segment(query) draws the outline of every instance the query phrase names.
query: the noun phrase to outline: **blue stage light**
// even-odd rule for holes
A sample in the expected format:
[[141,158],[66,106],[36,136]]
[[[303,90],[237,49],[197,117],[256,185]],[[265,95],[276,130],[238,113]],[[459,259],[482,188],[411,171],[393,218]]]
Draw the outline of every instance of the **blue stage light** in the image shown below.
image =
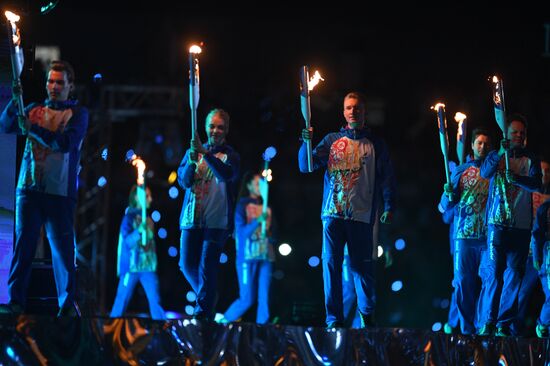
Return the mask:
[[170,187],[170,188],[168,192],[170,197],[170,198],[175,199],[177,198],[179,194],[179,190],[175,187],[174,186]]
[[176,247],[172,246],[171,245],[168,249],[168,255],[171,257],[176,257],[178,254],[178,249]]
[[161,228],[158,230],[158,234],[159,238],[164,239],[167,237],[167,233],[166,229],[162,228]]
[[394,281],[391,286],[392,291],[397,292],[401,290],[403,286],[403,285],[402,281],[398,280],[399,281]]
[[316,256],[311,256],[308,261],[309,266],[313,267],[317,267],[319,265],[320,261],[318,257]]
[[97,183],[99,187],[104,187],[107,183],[107,179],[105,177],[101,176],[98,180],[98,182]]
[[159,222],[161,218],[161,215],[159,211],[156,210],[151,213],[151,217],[154,222]]
[[406,246],[405,240],[401,238],[396,240],[394,245],[396,250],[400,250],[399,251],[403,250]]

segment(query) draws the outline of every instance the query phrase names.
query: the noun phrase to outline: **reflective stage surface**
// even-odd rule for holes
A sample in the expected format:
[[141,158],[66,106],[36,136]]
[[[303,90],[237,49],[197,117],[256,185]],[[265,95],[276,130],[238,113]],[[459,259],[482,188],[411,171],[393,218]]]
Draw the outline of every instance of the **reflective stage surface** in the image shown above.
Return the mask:
[[550,365],[548,340],[511,337],[507,338],[451,336],[430,331],[396,328],[375,328],[366,330],[346,329],[326,330],[322,328],[276,325],[258,325],[250,323],[216,324],[184,319],[163,322],[137,318],[110,319],[106,318],[56,318],[27,315],[17,317],[0,319],[0,365],[247,365],[503,365]]

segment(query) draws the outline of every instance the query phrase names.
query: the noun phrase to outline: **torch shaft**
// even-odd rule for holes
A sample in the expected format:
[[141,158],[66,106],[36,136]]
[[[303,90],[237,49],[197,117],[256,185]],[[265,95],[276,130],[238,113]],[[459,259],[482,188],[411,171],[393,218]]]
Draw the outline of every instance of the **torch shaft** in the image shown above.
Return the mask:
[[[262,190],[262,214],[266,214],[268,210],[269,187],[269,183],[267,178],[268,174],[269,161],[265,161],[264,166],[264,171],[266,176],[261,179],[264,179],[265,189]],[[261,233],[263,238],[267,237],[266,236],[267,230],[267,224],[266,219],[263,220],[261,224]]]
[[[310,93],[309,95],[309,72],[307,66],[303,66],[301,69],[301,110],[305,123],[306,130],[311,127],[310,119],[311,121]],[[308,139],[306,142],[307,162],[308,166],[308,171],[312,173],[313,169],[312,142]]]
[[199,101],[200,96],[199,87],[199,72],[198,57],[193,53],[189,53],[189,70],[190,74],[189,93],[189,101],[191,112],[191,135],[194,139],[197,129],[197,109]]
[[10,57],[12,69],[13,80],[13,84],[18,86],[19,92],[17,98],[17,102],[18,118],[24,118],[24,108],[22,92],[21,86],[20,75],[22,71],[22,64],[21,60],[22,54],[21,48],[13,43],[13,37],[16,35],[17,31],[12,25],[10,21],[6,22],[8,27],[8,31],[10,50]]
[[439,129],[440,145],[442,152],[444,160],[446,176],[446,181],[449,185],[451,181],[450,177],[450,173],[448,161],[448,139],[446,125],[445,109],[440,105],[437,110],[437,114]]

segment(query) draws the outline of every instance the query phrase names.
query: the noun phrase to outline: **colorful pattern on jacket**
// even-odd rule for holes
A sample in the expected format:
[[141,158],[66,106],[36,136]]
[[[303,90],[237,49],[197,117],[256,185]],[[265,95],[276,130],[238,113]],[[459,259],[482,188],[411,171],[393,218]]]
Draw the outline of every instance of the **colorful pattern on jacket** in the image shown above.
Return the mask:
[[154,227],[153,222],[149,217],[147,220],[147,241],[145,247],[142,243],[140,231],[138,229],[141,223],[141,209],[131,208],[127,208],[125,216],[123,218],[120,229],[118,245],[118,252],[117,275],[122,276],[128,272],[154,272],[157,268],[157,263],[156,246],[154,238]]
[[[359,130],[343,128],[340,132],[327,134],[313,151],[313,165],[314,169],[326,167],[321,218],[335,218],[358,221],[366,223],[372,223],[377,209],[379,200],[383,199],[384,211],[393,211],[395,198],[395,182],[392,166],[385,142],[371,133],[370,129],[366,128]],[[307,155],[304,143],[299,150],[299,167],[302,172],[307,172]]]
[[479,167],[481,163],[479,160],[463,164],[455,169],[453,176],[453,186],[457,185],[460,193],[460,198],[455,207],[454,224],[456,239],[481,239],[486,238],[487,232],[487,228],[485,220],[485,212],[488,195],[489,184],[489,180],[485,179],[480,176],[480,171]]
[[[77,101],[71,100],[63,102],[54,102],[48,101],[44,104],[33,104],[24,109],[31,125],[26,141],[17,187],[20,190],[30,190],[50,194],[76,198],[78,168],[81,146],[88,126],[88,113],[86,109],[79,106]],[[21,133],[17,121],[17,110],[14,103],[10,102],[0,117],[0,124],[4,132],[10,133],[14,132]]]
[[[200,227],[204,227],[207,220],[206,216],[209,208],[212,204],[225,202],[222,191],[225,191],[225,183],[216,181],[213,173],[204,159],[202,154],[199,154],[199,159],[194,176],[194,183],[191,189],[192,197],[185,209],[182,224],[185,226]],[[227,162],[227,155],[223,153],[218,153],[213,155],[222,162]],[[226,219],[219,223],[220,227],[225,227],[227,223]],[[227,211],[223,207],[222,211]]]
[[226,145],[216,146],[203,145],[211,150],[206,154],[199,154],[197,165],[189,162],[189,149],[185,155],[178,170],[178,182],[186,191],[180,217],[180,228],[184,229],[197,228],[224,229],[233,229],[233,206],[235,189],[239,168],[239,156],[233,149]]
[[532,222],[532,205],[531,192],[540,188],[541,176],[540,163],[524,150],[520,150],[509,158],[509,163],[510,169],[515,175],[517,181],[513,184],[507,181],[505,173],[505,160],[495,151],[490,152],[483,164],[481,170],[481,175],[488,178],[491,178],[487,208],[487,223],[489,224],[518,229],[530,229]]
[[537,210],[533,227],[530,248],[536,261],[540,264],[544,263],[546,267],[544,269],[546,276],[546,280],[550,282],[550,260],[548,260],[550,247],[549,243],[550,241],[550,198],[549,200],[544,201]]
[[[244,259],[248,261],[255,260],[265,260],[274,261],[275,257],[272,243],[270,241],[271,217],[271,209],[268,207],[268,216],[266,222],[266,236],[262,237],[262,225],[258,224],[255,230],[252,231],[252,234],[246,237],[244,245]],[[250,203],[245,206],[247,224],[250,224],[255,221],[262,213],[263,206],[260,204]]]

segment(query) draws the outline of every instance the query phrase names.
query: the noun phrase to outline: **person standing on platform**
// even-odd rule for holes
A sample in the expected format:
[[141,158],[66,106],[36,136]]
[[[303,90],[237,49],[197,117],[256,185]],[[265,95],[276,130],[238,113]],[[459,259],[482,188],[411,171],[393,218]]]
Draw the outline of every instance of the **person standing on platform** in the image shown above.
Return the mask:
[[[350,261],[350,267],[354,282],[357,296],[357,303],[362,327],[372,326],[374,322],[375,298],[374,261],[372,257],[373,249],[373,224],[378,218],[376,213],[381,199],[383,199],[383,212],[379,219],[383,223],[390,223],[394,209],[395,191],[395,179],[386,143],[378,137],[365,125],[366,109],[366,99],[359,93],[353,92],[345,96],[343,104],[343,114],[347,125],[339,131],[326,135],[313,151],[313,170],[326,168],[321,218],[323,222],[323,243],[322,256],[325,297],[326,323],[328,328],[340,327],[344,325],[342,282],[342,266],[344,255],[344,247],[347,242]],[[303,142],[299,150],[298,160],[300,171],[304,173],[308,172],[306,148],[306,141],[312,139],[313,129],[302,129]]]
[[[542,279],[538,272],[533,265],[533,259],[532,250],[530,250],[527,261],[525,272],[521,284],[518,296],[518,315],[514,320],[512,325],[514,334],[523,335],[525,326],[529,302],[534,289],[535,289],[539,277]],[[541,204],[549,198],[550,198],[550,165],[549,159],[541,158],[542,186],[540,192],[532,192],[533,208],[533,217],[536,217],[536,213]]]
[[212,109],[207,116],[205,124],[208,141],[204,146],[197,135],[191,140],[191,145],[185,154],[178,169],[178,184],[186,190],[180,217],[181,238],[179,267],[196,294],[197,298],[193,316],[198,319],[213,321],[217,294],[217,278],[220,255],[224,244],[233,229],[234,196],[239,173],[240,158],[238,153],[225,142],[229,129],[230,115],[222,109]]
[[53,268],[58,298],[59,316],[81,316],[76,301],[74,213],[77,199],[77,179],[81,148],[88,126],[88,110],[70,97],[74,87],[75,74],[72,66],[67,61],[52,61],[47,69],[46,88],[48,98],[42,103],[35,103],[25,107],[25,118],[19,119],[17,115],[17,101],[22,89],[20,85],[14,85],[12,101],[8,104],[0,117],[0,130],[6,133],[17,133],[27,137],[20,169],[16,195],[16,240],[8,282],[9,303],[0,307],[0,313],[9,314],[17,314],[24,311],[32,265],[42,225],[43,224],[51,247]]
[[[533,256],[533,265],[535,270],[538,271],[542,287],[545,295],[545,299],[538,318],[536,328],[536,333],[539,338],[550,338],[550,333],[549,329],[550,325],[550,198],[547,198],[539,207],[537,210],[532,232],[531,243],[531,249]],[[548,181],[546,184],[545,188],[548,188]],[[548,169],[548,165],[542,169]]]
[[[479,128],[473,130],[471,144],[473,159],[455,168],[452,175],[451,186],[445,185],[445,192],[442,197],[442,207],[446,208],[450,206],[454,208],[454,250],[453,257],[454,271],[453,286],[460,323],[460,330],[462,334],[468,335],[475,334],[477,307],[483,308],[483,303],[479,302],[480,290],[478,275],[482,278],[481,294],[485,293],[484,279],[487,275],[482,263],[485,263],[487,254],[485,212],[488,194],[489,181],[480,176],[480,167],[490,148],[490,138],[488,132]],[[449,194],[453,197],[449,203]]]
[[[236,266],[239,284],[239,298],[232,303],[225,313],[221,322],[232,322],[238,319],[257,301],[257,307],[256,324],[266,324],[270,318],[269,304],[271,279],[273,268],[273,263],[275,259],[271,209],[264,214],[262,212],[262,186],[268,183],[258,174],[247,173],[244,177],[235,211]],[[262,224],[265,220],[267,236],[262,238]]]
[[[114,304],[110,314],[111,317],[123,317],[138,281],[142,285],[148,300],[151,318],[157,320],[162,320],[166,319],[164,310],[161,305],[159,293],[159,281],[156,273],[157,261],[156,246],[154,236],[154,224],[150,217],[143,221],[142,214],[142,207],[144,203],[148,209],[152,201],[151,191],[146,188],[146,202],[140,202],[138,192],[141,188],[134,184],[129,195],[129,205],[121,222],[118,246],[117,274],[120,278]],[[146,244],[143,246],[142,235],[146,235]]]
[[[513,115],[507,124],[506,139],[501,140],[501,148],[497,151],[491,151],[483,162],[480,172],[482,178],[490,179],[489,194],[486,208],[488,229],[487,234],[488,241],[487,282],[486,293],[481,301],[487,305],[479,314],[481,325],[479,335],[491,335],[496,327],[496,336],[513,335],[511,325],[518,313],[518,294],[528,256],[532,219],[532,192],[540,188],[542,175],[538,159],[525,148],[527,125],[525,118],[520,115]],[[508,150],[509,168],[507,169],[505,155]]]

